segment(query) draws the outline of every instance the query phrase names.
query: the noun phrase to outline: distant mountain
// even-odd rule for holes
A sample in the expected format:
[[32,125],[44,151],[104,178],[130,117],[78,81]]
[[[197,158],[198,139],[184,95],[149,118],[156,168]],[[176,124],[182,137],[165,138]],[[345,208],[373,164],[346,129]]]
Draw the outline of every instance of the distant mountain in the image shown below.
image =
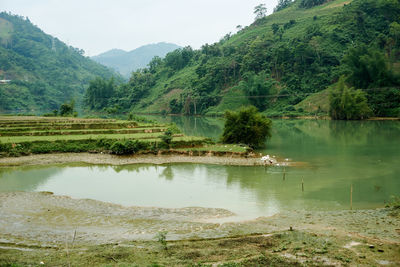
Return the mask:
[[106,78],[113,76],[118,80],[123,80],[118,74],[83,55],[83,50],[69,46],[58,39],[47,34],[30,22],[28,18],[4,12],[0,12],[0,80],[12,80],[0,82],[0,112],[25,113],[36,113],[47,112],[58,108],[65,101],[75,100],[78,107],[90,80],[100,76]]
[[123,50],[119,49],[113,49],[96,56],[93,56],[92,59],[99,63],[100,63],[117,71],[125,77],[130,77],[131,72],[141,68],[145,68],[152,58],[156,56],[163,57],[168,53],[181,47],[175,44],[162,42],[161,43],[145,45],[131,51],[127,52]]

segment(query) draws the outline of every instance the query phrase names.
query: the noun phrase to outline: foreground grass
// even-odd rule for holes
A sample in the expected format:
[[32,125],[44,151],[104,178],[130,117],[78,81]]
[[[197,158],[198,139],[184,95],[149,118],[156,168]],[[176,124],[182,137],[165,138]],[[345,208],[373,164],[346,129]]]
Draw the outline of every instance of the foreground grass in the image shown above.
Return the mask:
[[321,235],[300,231],[287,231],[266,235],[260,234],[212,239],[169,241],[165,244],[154,241],[135,241],[119,244],[109,244],[93,246],[75,246],[71,241],[56,248],[22,247],[1,246],[0,251],[0,266],[36,266],[43,262],[45,266],[226,266],[330,266],[355,266],[360,265],[364,266],[375,265],[381,262],[394,265],[399,262],[399,244],[380,244],[378,249],[371,249],[371,245],[366,240],[358,239],[355,246],[348,246],[350,239],[346,237],[337,237],[326,235]]

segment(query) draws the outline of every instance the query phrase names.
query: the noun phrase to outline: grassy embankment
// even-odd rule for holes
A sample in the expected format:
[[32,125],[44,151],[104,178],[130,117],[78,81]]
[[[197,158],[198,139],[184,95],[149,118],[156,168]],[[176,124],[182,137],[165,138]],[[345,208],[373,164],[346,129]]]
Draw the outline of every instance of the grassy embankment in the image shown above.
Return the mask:
[[216,145],[206,138],[186,136],[173,129],[172,139],[169,143],[161,138],[172,125],[107,119],[91,119],[35,117],[24,117],[0,116],[0,156],[16,156],[34,154],[61,152],[89,152],[123,154],[146,153],[156,153],[171,149],[179,151],[197,151],[202,152],[206,151],[225,152],[246,152],[246,148],[234,145]]

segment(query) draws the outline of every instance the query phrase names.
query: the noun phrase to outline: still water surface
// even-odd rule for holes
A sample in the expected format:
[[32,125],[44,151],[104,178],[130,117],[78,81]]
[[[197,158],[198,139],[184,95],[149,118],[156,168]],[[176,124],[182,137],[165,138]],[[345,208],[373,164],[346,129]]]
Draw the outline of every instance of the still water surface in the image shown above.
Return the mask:
[[[259,216],[268,216],[283,210],[318,210],[349,209],[350,186],[353,185],[353,208],[370,208],[382,206],[393,195],[400,196],[400,122],[381,121],[347,122],[304,120],[274,120],[274,130],[272,139],[268,140],[265,148],[260,152],[307,163],[307,167],[287,167],[284,180],[282,167],[247,167],[189,164],[110,166],[65,165],[38,167],[0,168],[0,191],[51,191],[59,195],[68,195],[75,198],[87,198],[127,205],[166,207],[172,208],[196,206],[225,208],[239,214],[241,218],[253,218]],[[213,118],[175,117],[151,117],[160,121],[174,121],[186,134],[206,136],[217,140],[222,131],[223,120]],[[304,193],[300,185],[304,179]]]

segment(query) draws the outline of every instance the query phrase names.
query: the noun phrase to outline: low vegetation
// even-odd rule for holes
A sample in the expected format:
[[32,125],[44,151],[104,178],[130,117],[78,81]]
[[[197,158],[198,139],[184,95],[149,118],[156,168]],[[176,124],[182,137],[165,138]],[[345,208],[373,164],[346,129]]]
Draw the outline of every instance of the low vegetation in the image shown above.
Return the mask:
[[[282,266],[369,266],[373,262],[387,262],[394,266],[399,263],[398,244],[378,243],[374,241],[379,248],[370,248],[371,240],[357,238],[357,243],[350,237],[324,235],[294,230],[296,231],[284,231],[268,235],[258,234],[209,239],[197,239],[173,241],[167,241],[165,231],[156,236],[156,241],[134,241],[123,243],[85,246],[75,245],[68,249],[65,244],[56,248],[20,247],[21,251],[14,249],[8,249],[5,245],[0,250],[0,266],[38,266],[42,261],[44,265],[59,266],[176,266],[201,267],[209,267],[213,266],[224,267]],[[346,247],[353,243],[357,244],[353,247]]]

